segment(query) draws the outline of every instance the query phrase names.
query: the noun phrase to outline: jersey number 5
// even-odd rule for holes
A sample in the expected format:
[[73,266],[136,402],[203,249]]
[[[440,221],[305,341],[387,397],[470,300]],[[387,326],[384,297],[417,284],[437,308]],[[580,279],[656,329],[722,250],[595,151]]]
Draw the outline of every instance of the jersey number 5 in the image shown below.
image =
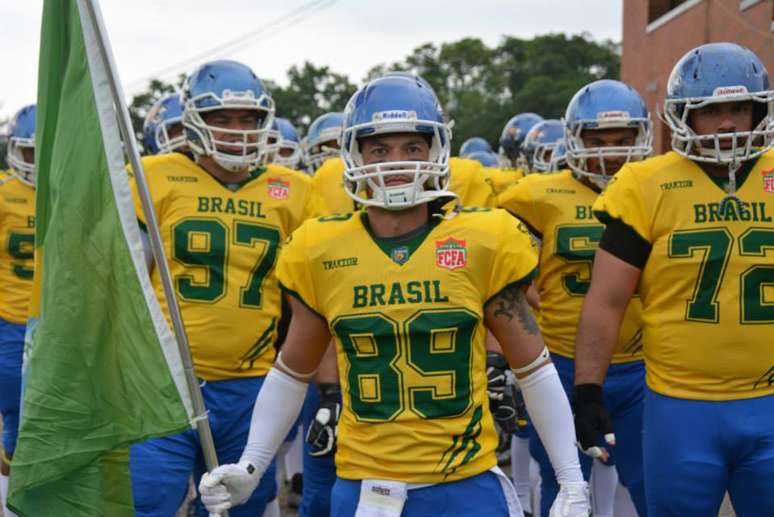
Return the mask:
[[12,265],[12,270],[15,276],[22,279],[29,280],[33,278],[33,269],[30,265],[34,255],[34,234],[13,232],[9,234],[8,247],[8,254],[15,259]]
[[212,303],[222,298],[227,293],[228,285],[226,280],[229,263],[235,253],[241,254],[246,251],[240,248],[252,248],[257,257],[246,284],[240,290],[240,306],[252,308],[262,308],[262,295],[261,288],[266,276],[274,267],[276,261],[280,233],[277,228],[243,221],[233,221],[231,229],[218,219],[210,218],[189,218],[181,221],[172,228],[173,241],[172,246],[173,258],[188,267],[199,271],[196,277],[193,272],[180,274],[175,277],[175,284],[180,297],[186,300]]

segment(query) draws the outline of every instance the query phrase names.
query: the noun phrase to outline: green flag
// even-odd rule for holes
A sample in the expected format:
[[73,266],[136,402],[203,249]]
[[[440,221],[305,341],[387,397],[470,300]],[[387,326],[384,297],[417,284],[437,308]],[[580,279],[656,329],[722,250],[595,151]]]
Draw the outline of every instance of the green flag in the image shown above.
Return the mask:
[[117,111],[108,84],[109,65],[100,53],[101,37],[89,18],[87,0],[45,0],[42,24],[36,128],[37,189],[36,226],[36,291],[31,308],[31,347],[26,352],[25,381],[20,432],[12,465],[9,506],[21,516],[115,516],[134,515],[129,481],[127,445],[149,438],[191,428],[192,412],[180,354],[150,284],[131,198],[117,122]]

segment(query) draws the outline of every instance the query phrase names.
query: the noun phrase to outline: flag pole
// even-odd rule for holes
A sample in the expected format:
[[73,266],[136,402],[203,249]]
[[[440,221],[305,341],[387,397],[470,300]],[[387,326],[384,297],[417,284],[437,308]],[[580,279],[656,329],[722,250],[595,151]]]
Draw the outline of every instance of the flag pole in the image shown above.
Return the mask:
[[188,339],[182,319],[177,298],[172,285],[171,277],[145,175],[134,135],[128,110],[124,101],[123,90],[119,81],[111,50],[97,0],[78,0],[79,9],[86,13],[96,35],[100,54],[105,63],[108,81],[116,111],[118,124],[131,164],[146,220],[146,225],[155,265],[158,269],[184,370],[187,386],[191,396],[195,421],[207,469],[212,471],[218,464],[213,439],[202,394],[192,361]]

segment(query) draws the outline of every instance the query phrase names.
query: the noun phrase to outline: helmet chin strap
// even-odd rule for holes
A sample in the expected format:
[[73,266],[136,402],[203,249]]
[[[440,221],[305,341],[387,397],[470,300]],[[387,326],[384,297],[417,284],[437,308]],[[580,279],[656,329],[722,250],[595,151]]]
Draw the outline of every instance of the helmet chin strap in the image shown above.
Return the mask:
[[729,164],[728,171],[728,183],[726,187],[727,194],[720,203],[719,211],[722,216],[725,217],[727,211],[731,210],[731,205],[733,204],[737,215],[744,209],[742,202],[736,194],[736,174],[741,166],[742,162],[735,160]]

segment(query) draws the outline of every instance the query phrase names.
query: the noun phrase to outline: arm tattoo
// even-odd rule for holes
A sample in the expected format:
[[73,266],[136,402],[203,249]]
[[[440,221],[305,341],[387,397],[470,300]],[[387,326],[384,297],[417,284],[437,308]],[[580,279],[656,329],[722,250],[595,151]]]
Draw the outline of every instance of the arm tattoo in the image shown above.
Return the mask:
[[520,286],[516,285],[511,285],[502,290],[494,299],[495,306],[494,317],[504,317],[512,322],[514,314],[518,316],[522,326],[526,332],[532,335],[539,335],[539,329],[522,290]]

